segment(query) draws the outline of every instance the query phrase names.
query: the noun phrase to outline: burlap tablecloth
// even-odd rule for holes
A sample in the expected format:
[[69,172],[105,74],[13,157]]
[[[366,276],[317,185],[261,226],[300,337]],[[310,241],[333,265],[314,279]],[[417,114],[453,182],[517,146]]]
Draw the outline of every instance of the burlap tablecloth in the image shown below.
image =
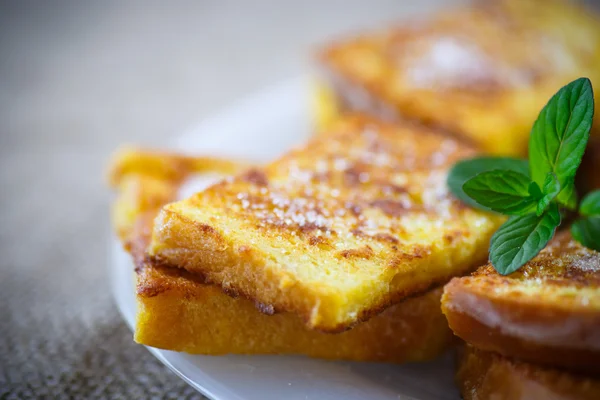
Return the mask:
[[111,151],[121,142],[161,145],[189,126],[231,103],[240,95],[306,71],[311,47],[332,35],[431,10],[444,0],[399,1],[395,0],[265,1],[205,1],[189,2],[0,2],[0,398],[202,398],[197,393],[153,358],[147,350],[134,343],[113,302],[107,281],[108,219],[109,194],[102,181],[103,168]]

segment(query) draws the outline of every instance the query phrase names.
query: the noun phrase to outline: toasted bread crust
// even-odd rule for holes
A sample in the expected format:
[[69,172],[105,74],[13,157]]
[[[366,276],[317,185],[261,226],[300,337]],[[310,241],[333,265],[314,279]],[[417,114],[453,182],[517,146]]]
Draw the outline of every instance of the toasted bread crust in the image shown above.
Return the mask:
[[592,400],[600,398],[600,381],[583,376],[559,370],[542,367],[536,365],[515,361],[497,354],[490,352],[479,350],[467,345],[460,353],[456,381],[464,400],[485,400],[489,399],[500,400]]
[[456,160],[477,154],[470,147],[422,128],[391,125],[362,116],[353,116],[338,125],[340,131],[319,137],[268,166],[220,183],[184,201],[167,205],[158,215],[149,252],[151,261],[157,266],[178,267],[203,275],[207,280],[276,310],[297,313],[310,328],[339,333],[390,305],[444,283],[453,276],[464,274],[485,260],[487,244],[491,235],[501,222],[500,218],[467,208],[448,193],[444,178],[448,169]]
[[505,335],[499,328],[490,328],[465,313],[452,313],[448,320],[455,334],[462,338],[467,338],[472,345],[482,350],[491,351],[546,366],[563,368],[593,375],[599,375],[600,371],[598,367],[598,353],[584,349],[571,349],[541,344],[532,340],[525,340],[517,337]]
[[558,234],[544,251],[520,270],[508,276],[503,277],[496,273],[490,265],[480,268],[473,276],[454,279],[445,286],[442,307],[451,328],[457,335],[473,346],[531,362],[600,374],[600,254],[585,248],[572,240],[568,232]]
[[588,76],[594,84],[600,83],[600,73],[596,67],[600,62],[600,27],[594,14],[567,1],[555,0],[497,0],[443,12],[427,21],[410,22],[384,32],[375,32],[330,45],[319,56],[323,70],[322,80],[337,94],[337,105],[321,106],[328,110],[342,109],[375,113],[387,119],[414,119],[429,125],[439,127],[472,141],[488,152],[521,156],[526,154],[530,129],[544,103],[564,84],[581,76]]

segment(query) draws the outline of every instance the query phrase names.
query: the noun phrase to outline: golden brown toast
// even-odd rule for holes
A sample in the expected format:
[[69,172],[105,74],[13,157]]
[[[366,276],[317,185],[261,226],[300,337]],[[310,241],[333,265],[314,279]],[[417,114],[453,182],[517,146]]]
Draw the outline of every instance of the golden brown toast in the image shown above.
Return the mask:
[[[440,309],[441,288],[394,306],[369,321],[341,334],[333,335],[306,329],[298,317],[289,313],[270,315],[259,312],[251,301],[240,297],[233,298],[223,293],[220,287],[207,285],[196,276],[181,269],[150,266],[145,261],[144,253],[150,237],[153,219],[161,205],[176,197],[180,184],[185,181],[184,173],[176,178],[160,170],[146,170],[139,165],[113,180],[118,196],[113,206],[115,218],[114,225],[128,234],[120,237],[134,258],[137,275],[136,295],[138,306],[135,339],[139,343],[160,348],[197,354],[300,354],[323,358],[362,361],[381,361],[394,362],[423,361],[437,356],[453,342],[453,336]],[[138,204],[153,204],[154,208],[141,208]],[[119,209],[134,210],[132,217]],[[118,159],[113,167],[120,167]]]
[[508,276],[501,276],[489,265],[482,267],[471,276],[453,279],[445,287],[442,308],[453,331],[468,343],[476,347],[531,362],[585,371],[600,374],[600,253],[585,248],[571,238],[568,232],[562,232],[556,236],[540,254],[518,271]]
[[512,360],[492,352],[482,351],[467,345],[460,353],[456,381],[464,400],[596,400],[600,398],[600,381],[587,377],[563,371]]
[[[322,125],[331,121],[336,110],[366,111],[392,119],[412,119],[443,128],[454,134],[467,138],[491,153],[521,155],[526,153],[530,130],[541,109],[557,90],[575,78],[587,75],[596,86],[600,83],[600,17],[568,0],[491,0],[443,12],[425,21],[413,21],[383,32],[375,32],[333,44],[319,54],[324,74],[322,81],[334,95],[321,88],[319,96],[319,120]],[[328,104],[337,97],[337,105]]]
[[156,219],[149,256],[156,265],[179,267],[203,276],[210,282],[262,304],[265,309],[290,312],[300,316],[310,328],[333,332],[342,331],[395,303],[448,281],[451,277],[467,273],[486,259],[489,239],[502,220],[498,217],[468,208],[451,196],[445,182],[448,168],[458,160],[476,154],[472,148],[422,127],[386,124],[363,116],[354,116],[337,125],[338,131],[318,137],[263,168],[254,169],[211,187],[185,200],[165,206]]
[[216,355],[229,354],[297,354],[320,358],[359,361],[374,361],[399,363],[434,359],[453,343],[453,336],[440,309],[441,289],[436,289],[393,306],[366,322],[359,324],[352,329],[338,334],[323,333],[306,328],[298,316],[288,313],[266,314],[251,301],[242,297],[231,297],[223,292],[220,287],[205,284],[196,276],[181,269],[141,264],[137,269],[137,287],[136,296],[138,309],[134,338],[136,342],[154,347],[194,354]]

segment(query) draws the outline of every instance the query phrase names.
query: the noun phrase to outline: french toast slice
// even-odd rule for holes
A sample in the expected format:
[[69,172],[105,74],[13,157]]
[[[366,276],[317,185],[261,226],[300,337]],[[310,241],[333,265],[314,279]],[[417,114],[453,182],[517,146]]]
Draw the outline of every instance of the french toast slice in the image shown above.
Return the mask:
[[[195,177],[189,171],[175,177],[165,174],[163,169],[146,171],[141,164],[116,178],[112,182],[118,194],[113,206],[114,216],[113,223],[124,245],[130,252],[136,266],[136,298],[138,306],[134,338],[139,343],[159,348],[196,354],[218,355],[223,354],[300,354],[320,358],[362,361],[383,361],[396,363],[427,360],[439,355],[455,341],[440,308],[441,287],[391,307],[379,315],[347,332],[333,335],[306,329],[298,317],[289,313],[267,315],[257,310],[254,303],[242,297],[233,298],[224,293],[220,287],[205,284],[200,278],[181,269],[152,266],[145,262],[145,249],[150,239],[153,219],[162,205],[176,198],[181,185]],[[115,160],[112,167],[120,167],[120,160]],[[139,204],[152,204],[152,207],[140,207]]]
[[518,271],[507,276],[501,276],[489,265],[480,268],[472,276],[453,279],[445,287],[442,308],[454,333],[472,346],[530,362],[600,374],[600,253],[586,248],[571,238],[569,232],[560,232],[541,253]]
[[467,344],[460,352],[456,377],[456,381],[464,400],[595,400],[600,398],[600,381],[592,378],[564,371],[513,360],[495,353],[479,350]]
[[213,186],[185,200],[164,206],[156,219],[148,258],[156,265],[181,268],[204,277],[207,281],[262,304],[264,310],[285,311],[299,315],[309,328],[332,332],[340,332],[406,298],[447,282],[451,277],[465,274],[485,261],[490,237],[503,220],[499,217],[468,208],[451,196],[445,182],[448,169],[459,159],[477,154],[470,146],[422,127],[389,124],[363,116],[352,116],[337,125],[338,131],[315,137],[308,143],[263,168],[254,169]]
[[375,317],[344,332],[337,334],[324,333],[306,328],[299,316],[289,313],[266,314],[254,302],[242,297],[232,297],[224,293],[220,287],[206,284],[197,276],[182,269],[157,266],[142,262],[143,258],[134,246],[134,258],[138,261],[136,269],[137,278],[136,293],[137,310],[134,340],[138,343],[154,347],[193,354],[215,355],[234,354],[294,354],[327,359],[400,363],[429,360],[438,356],[455,342],[440,308],[441,287],[426,293],[390,307]]
[[[441,13],[423,21],[409,21],[385,31],[368,33],[329,45],[318,55],[321,73],[320,82],[330,90],[319,89],[319,123],[324,124],[332,120],[331,113],[340,110],[369,112],[387,119],[411,119],[442,128],[453,134],[467,138],[491,154],[526,155],[530,129],[539,112],[556,90],[579,76],[588,76],[596,86],[600,81],[600,16],[567,0],[499,0],[484,1]],[[330,104],[334,98],[338,104]]]

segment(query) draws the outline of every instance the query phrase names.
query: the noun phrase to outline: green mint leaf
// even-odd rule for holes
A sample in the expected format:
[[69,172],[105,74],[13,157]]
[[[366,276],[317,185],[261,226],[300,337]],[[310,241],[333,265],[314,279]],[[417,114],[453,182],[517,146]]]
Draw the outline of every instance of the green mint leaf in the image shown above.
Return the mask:
[[575,185],[574,179],[571,180],[564,184],[563,188],[557,197],[558,202],[562,205],[566,207],[570,210],[576,210],[578,198],[576,190]]
[[537,199],[541,199],[543,196],[543,194],[539,186],[535,182],[531,182],[528,189],[529,194],[533,197]]
[[523,215],[536,210],[537,199],[530,195],[529,190],[531,181],[529,177],[518,172],[507,170],[493,170],[491,171],[483,172],[470,179],[463,185],[463,189],[466,194],[481,205],[494,211],[509,215]]
[[546,179],[544,183],[543,192],[543,197],[538,201],[536,213],[538,216],[542,215],[548,206],[554,199],[560,191],[560,184],[557,179],[556,175],[552,173],[548,173]]
[[[540,113],[531,131],[529,147],[529,162],[532,179],[541,186],[549,172],[555,173],[564,192],[570,191],[568,183],[572,181],[580,164],[587,144],[592,123],[594,108],[593,92],[590,80],[586,78],[580,78],[563,87],[553,96]],[[570,198],[571,194],[561,194],[559,196],[560,203],[571,204]]]
[[580,205],[579,211],[581,215],[588,216],[600,216],[600,190],[595,190],[597,191],[592,192],[585,196]]
[[540,216],[533,213],[522,216],[513,216],[493,235],[490,244],[490,260],[496,271],[502,275],[507,275],[517,270],[534,257],[545,247],[554,234],[555,230],[560,224],[561,219],[557,204],[553,202],[546,212]]
[[571,233],[574,239],[586,247],[600,252],[600,215],[586,218],[576,220],[571,227]]
[[555,174],[551,172],[549,172],[546,177],[544,183],[544,185],[542,189],[542,193],[545,195],[551,194],[555,197],[560,191],[560,184]]
[[487,211],[492,210],[482,206],[468,196],[463,190],[463,185],[470,179],[482,172],[498,169],[504,169],[519,172],[525,175],[529,176],[529,167],[526,160],[507,157],[479,157],[460,161],[455,164],[450,171],[447,178],[447,185],[454,196],[469,206]]

